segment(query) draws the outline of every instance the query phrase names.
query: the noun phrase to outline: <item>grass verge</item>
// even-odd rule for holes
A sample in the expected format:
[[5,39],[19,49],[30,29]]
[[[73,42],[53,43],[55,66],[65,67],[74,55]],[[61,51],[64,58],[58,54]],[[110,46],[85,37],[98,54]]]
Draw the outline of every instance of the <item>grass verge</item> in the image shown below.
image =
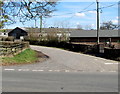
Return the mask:
[[30,49],[27,49],[17,55],[13,57],[6,57],[2,58],[2,65],[10,65],[13,64],[11,65],[18,64],[23,64],[28,63],[32,63],[38,60],[38,57],[37,52],[29,48]]

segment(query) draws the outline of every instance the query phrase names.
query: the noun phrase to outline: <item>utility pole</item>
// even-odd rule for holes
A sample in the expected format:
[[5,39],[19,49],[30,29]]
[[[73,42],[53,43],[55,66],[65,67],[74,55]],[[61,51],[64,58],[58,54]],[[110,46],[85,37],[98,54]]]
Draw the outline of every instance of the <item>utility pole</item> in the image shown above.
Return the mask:
[[36,24],[36,18],[35,21],[35,29],[37,27]]
[[96,0],[97,4],[97,44],[99,44],[99,4],[98,0]]
[[42,16],[40,16],[40,32],[42,32]]

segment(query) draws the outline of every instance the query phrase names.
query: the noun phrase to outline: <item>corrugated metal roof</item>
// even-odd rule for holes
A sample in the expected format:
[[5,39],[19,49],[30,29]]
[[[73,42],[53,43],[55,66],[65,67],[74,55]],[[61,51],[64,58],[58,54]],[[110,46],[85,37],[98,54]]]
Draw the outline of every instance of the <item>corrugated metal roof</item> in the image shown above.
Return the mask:
[[[97,37],[97,31],[95,30],[77,30],[79,31],[75,31],[71,32],[70,38],[71,37]],[[120,34],[119,36],[120,33],[118,33],[120,31],[116,30],[100,30],[99,33],[99,37],[120,37]]]

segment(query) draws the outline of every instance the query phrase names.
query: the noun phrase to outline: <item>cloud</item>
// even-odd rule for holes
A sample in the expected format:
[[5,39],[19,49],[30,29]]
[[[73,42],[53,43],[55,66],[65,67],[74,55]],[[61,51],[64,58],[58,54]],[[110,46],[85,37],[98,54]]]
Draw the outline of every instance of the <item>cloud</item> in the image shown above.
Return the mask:
[[90,11],[87,13],[92,13],[96,14],[98,12],[94,11]]
[[65,18],[72,17],[69,15],[60,15],[58,16],[53,16],[56,17],[61,17]]
[[78,25],[80,25],[80,22],[75,23]]
[[77,5],[75,5],[71,4],[73,5],[65,4],[67,5],[63,6],[64,8],[71,9],[82,9],[84,7]]
[[83,13],[75,13],[75,16],[84,17],[86,15]]
[[60,12],[56,12],[51,15],[51,16],[55,18],[61,17],[66,18],[71,17],[73,15],[65,12],[59,13]]
[[112,20],[113,23],[116,24],[118,23],[118,20]]
[[95,24],[91,24],[91,26],[95,26]]
[[118,15],[116,18],[117,20],[120,19],[120,17]]

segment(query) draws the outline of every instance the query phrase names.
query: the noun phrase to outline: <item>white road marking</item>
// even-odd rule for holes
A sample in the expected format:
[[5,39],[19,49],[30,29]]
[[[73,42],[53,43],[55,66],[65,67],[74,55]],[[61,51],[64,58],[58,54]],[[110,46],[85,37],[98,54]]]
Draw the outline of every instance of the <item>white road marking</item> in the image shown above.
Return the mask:
[[106,65],[115,64],[119,64],[117,63],[103,63]]
[[45,71],[43,70],[37,70],[40,71]]
[[9,71],[14,71],[16,69],[3,69]]
[[60,72],[60,70],[59,70],[55,70],[53,71]]
[[[18,71],[30,71],[30,69],[18,69]],[[98,72],[118,72],[118,71],[113,71],[111,70],[111,71],[105,71],[105,70],[102,70]],[[60,72],[61,70],[48,70],[49,72],[55,71],[55,72]],[[31,70],[31,71],[37,72],[40,71],[43,72],[44,70],[35,70],[35,69],[34,70]],[[7,71],[14,71],[15,69],[3,69]],[[64,70],[64,72],[70,72],[70,70]],[[77,70],[73,71],[73,72],[79,72],[79,71],[77,71]],[[80,72],[86,72],[86,71],[80,71]],[[111,63],[110,63],[111,64]],[[72,72],[72,71],[71,71]],[[90,71],[89,71],[90,72]]]
[[54,70],[49,70],[49,72],[53,71]]
[[18,69],[18,71],[22,71],[22,69]]
[[29,71],[29,69],[18,69],[18,71]]
[[43,70],[31,70],[33,71],[37,71],[35,72],[40,71],[45,71]]
[[69,70],[65,70],[65,72],[71,72]]
[[39,71],[37,70],[31,70],[34,71]]

